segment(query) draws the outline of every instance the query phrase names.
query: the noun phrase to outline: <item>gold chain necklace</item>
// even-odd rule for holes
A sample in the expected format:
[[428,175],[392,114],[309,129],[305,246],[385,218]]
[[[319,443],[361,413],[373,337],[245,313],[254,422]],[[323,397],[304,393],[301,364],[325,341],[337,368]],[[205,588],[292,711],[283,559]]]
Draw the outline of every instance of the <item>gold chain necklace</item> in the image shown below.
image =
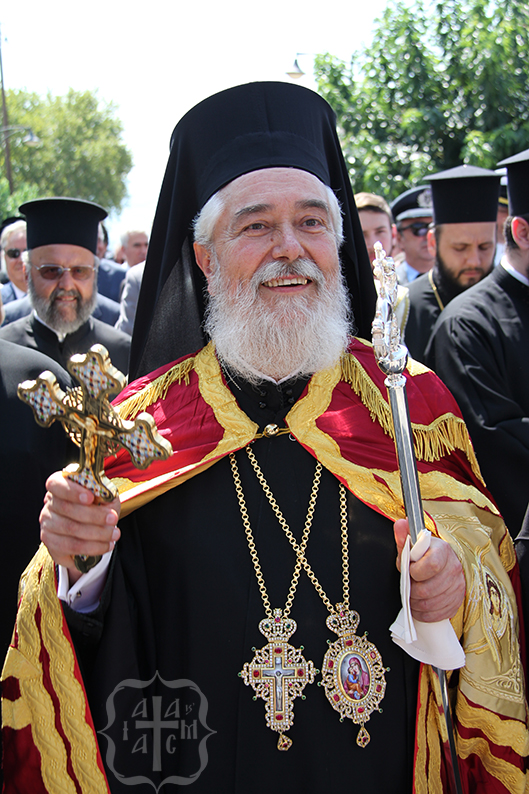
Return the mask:
[[[358,613],[349,609],[349,574],[347,496],[345,487],[339,483],[343,586],[343,600],[334,607],[318,580],[305,556],[321,477],[322,465],[317,463],[301,544],[297,543],[280,509],[252,451],[248,445],[247,454],[261,486],[289,542],[296,554],[296,564],[283,615],[280,609],[271,609],[253,537],[235,456],[231,453],[230,460],[243,523],[267,619],[259,624],[260,631],[269,639],[268,645],[257,651],[253,661],[245,664],[240,675],[266,703],[266,719],[268,727],[279,732],[278,749],[287,751],[293,742],[285,733],[293,723],[293,699],[302,693],[305,684],[313,682],[316,671],[311,661],[306,662],[301,655],[302,648],[296,649],[287,642],[297,628],[296,623],[289,616],[302,566],[330,614],[326,622],[329,629],[338,635],[339,639],[331,644],[323,659],[321,683],[331,704],[340,714],[340,722],[346,717],[361,726],[356,742],[362,748],[371,740],[364,726],[374,709],[380,711],[379,704],[384,696],[386,685],[381,657],[375,646],[364,637],[355,636],[360,619]],[[295,658],[302,660],[308,667],[290,668],[284,666],[284,653],[288,648],[287,663],[295,665]],[[270,678],[275,675],[276,687],[270,686]],[[277,710],[279,694],[283,711]],[[285,686],[283,677],[289,677]]]
[[440,296],[438,289],[434,281],[433,276],[431,268],[428,272],[428,279],[433,291],[439,307],[442,312],[445,308]]

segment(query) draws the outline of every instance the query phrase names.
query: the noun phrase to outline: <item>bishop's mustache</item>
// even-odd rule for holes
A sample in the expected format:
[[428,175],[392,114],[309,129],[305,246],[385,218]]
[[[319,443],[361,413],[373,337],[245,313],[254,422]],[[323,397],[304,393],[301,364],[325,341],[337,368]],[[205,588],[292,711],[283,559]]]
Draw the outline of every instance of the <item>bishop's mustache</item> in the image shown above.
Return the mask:
[[325,276],[318,266],[311,260],[303,258],[298,259],[289,263],[277,261],[272,261],[261,266],[253,275],[250,280],[250,288],[257,292],[260,286],[265,282],[288,277],[302,277],[316,284],[317,287],[323,287],[325,283]]

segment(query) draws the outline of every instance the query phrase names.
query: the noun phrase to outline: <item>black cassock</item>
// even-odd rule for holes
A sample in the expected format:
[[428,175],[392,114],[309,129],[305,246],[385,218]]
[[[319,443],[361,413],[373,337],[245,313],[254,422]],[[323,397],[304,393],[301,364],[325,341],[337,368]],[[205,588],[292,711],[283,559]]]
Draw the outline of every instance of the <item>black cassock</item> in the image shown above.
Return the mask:
[[[409,293],[409,314],[405,330],[405,343],[411,357],[420,362],[425,362],[426,351],[433,328],[441,312],[459,292],[458,288],[446,280],[436,264],[431,271],[420,276],[408,285]],[[432,285],[432,281],[435,286],[435,291]]]
[[430,337],[431,332],[441,310],[430,282],[428,273],[424,273],[407,285],[409,290],[409,313],[405,331],[405,343],[411,357],[418,361],[424,361],[424,353]]
[[456,398],[468,427],[485,481],[495,499],[511,533],[515,537],[520,529],[528,501],[529,445],[529,288],[511,275],[500,265],[489,276],[452,301],[437,322],[426,357],[426,362],[441,378]]
[[[130,792],[130,786],[119,782],[114,770],[128,778],[142,775],[158,785],[172,775],[185,786],[201,767],[199,745],[209,729],[205,767],[189,788],[194,792],[246,794],[338,791],[411,792],[418,665],[391,641],[389,627],[401,609],[392,522],[349,495],[350,606],[361,614],[358,635],[366,632],[383,657],[387,687],[380,713],[374,712],[365,725],[372,739],[364,750],[355,744],[359,726],[341,720],[316,682],[304,688],[305,700],[294,700],[294,724],[289,733],[294,745],[284,753],[276,748],[278,735],[265,725],[265,702],[253,699],[254,692],[237,674],[267,641],[257,627],[265,614],[251,561],[228,458],[119,521],[122,533],[100,608],[86,617],[65,609],[83,671],[96,728],[110,737],[98,736],[112,792]],[[287,435],[257,440],[252,447],[286,520],[299,541],[304,524],[315,468],[315,459]],[[244,450],[236,454],[258,554],[272,607],[284,607],[296,557],[271,509]],[[342,564],[338,481],[324,469],[306,557],[333,604],[342,600]],[[329,642],[338,639],[324,624],[329,613],[306,574],[302,571],[291,613],[298,627],[290,642],[320,669]],[[304,383],[252,387],[232,380],[231,386],[242,409],[263,428],[270,421],[279,424],[301,392]],[[160,745],[161,771],[153,771],[153,737],[156,731]],[[153,728],[154,699],[165,725]],[[137,690],[131,682],[153,680],[152,686]],[[199,704],[207,702],[207,713],[199,719]]]
[[38,321],[34,316],[30,315],[22,318],[0,329],[0,338],[4,339],[31,349],[38,350],[58,362],[63,368],[67,369],[67,364],[72,355],[87,352],[91,346],[98,343],[103,345],[107,348],[113,365],[124,374],[128,374],[128,368],[130,348],[130,337],[108,325],[92,317],[76,331],[66,336],[63,342],[60,342],[55,332]]

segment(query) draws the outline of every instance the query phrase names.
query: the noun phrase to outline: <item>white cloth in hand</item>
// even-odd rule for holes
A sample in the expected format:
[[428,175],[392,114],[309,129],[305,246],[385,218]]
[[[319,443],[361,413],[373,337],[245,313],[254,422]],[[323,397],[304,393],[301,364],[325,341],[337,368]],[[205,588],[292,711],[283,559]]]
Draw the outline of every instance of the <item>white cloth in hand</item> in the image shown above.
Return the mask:
[[401,598],[403,607],[390,629],[393,641],[414,659],[444,670],[455,670],[465,665],[465,654],[448,619],[435,623],[426,623],[414,620],[411,613],[410,602],[410,581],[409,568],[410,562],[420,559],[430,546],[431,533],[424,529],[419,533],[416,543],[411,548],[411,539],[408,535],[401,557]]

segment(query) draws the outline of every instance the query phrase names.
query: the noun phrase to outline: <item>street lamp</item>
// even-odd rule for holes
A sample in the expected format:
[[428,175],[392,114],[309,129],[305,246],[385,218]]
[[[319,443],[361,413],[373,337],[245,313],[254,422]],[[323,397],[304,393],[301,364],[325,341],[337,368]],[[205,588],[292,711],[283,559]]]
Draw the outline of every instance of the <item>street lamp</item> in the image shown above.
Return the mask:
[[297,58],[304,53],[297,53],[297,56],[294,62],[293,66],[291,70],[286,72],[287,75],[293,79],[299,79],[305,75],[305,73],[300,67]]

